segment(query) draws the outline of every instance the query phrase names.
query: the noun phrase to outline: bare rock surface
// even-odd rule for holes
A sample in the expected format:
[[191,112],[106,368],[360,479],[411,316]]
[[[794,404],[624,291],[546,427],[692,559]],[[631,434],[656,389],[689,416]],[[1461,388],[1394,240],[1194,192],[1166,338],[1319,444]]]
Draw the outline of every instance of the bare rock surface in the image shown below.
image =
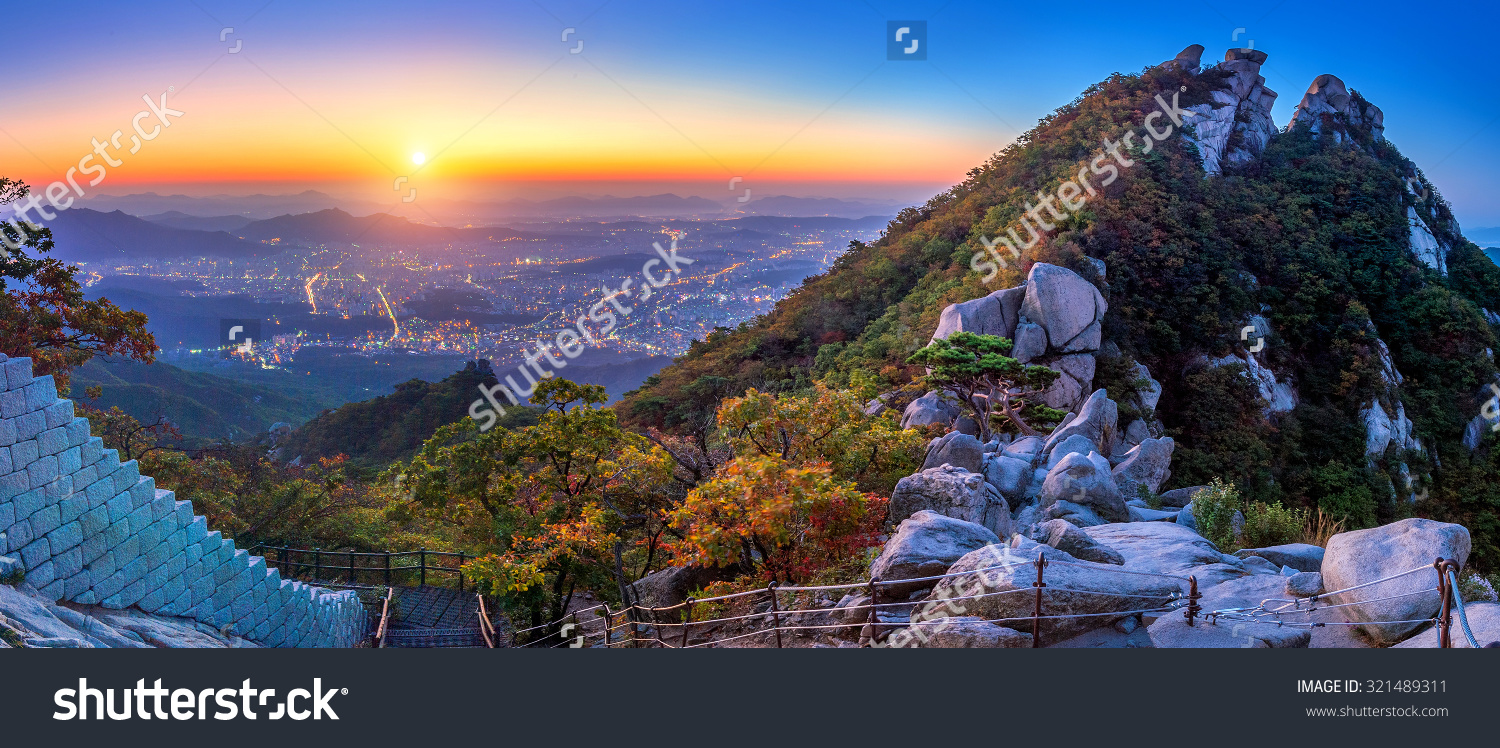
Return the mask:
[[986,527],[998,537],[1007,537],[1010,533],[1010,511],[1005,499],[985,481],[983,475],[949,465],[924,470],[900,480],[892,493],[889,507],[891,523],[899,523],[921,510],[928,510]]
[[[1453,558],[1461,565],[1467,561],[1471,546],[1469,530],[1459,525],[1423,519],[1407,519],[1389,525],[1337,534],[1329,540],[1321,568],[1325,588],[1335,591],[1368,583],[1413,569],[1422,569],[1414,573],[1348,592],[1338,592],[1330,597],[1337,603],[1363,603],[1342,608],[1352,621],[1359,622],[1361,632],[1382,644],[1396,643],[1423,627],[1425,620],[1436,616],[1440,606],[1436,571],[1430,568],[1436,558]],[[1385,623],[1390,621],[1408,621],[1403,623]],[[1400,595],[1394,599],[1376,600]]]

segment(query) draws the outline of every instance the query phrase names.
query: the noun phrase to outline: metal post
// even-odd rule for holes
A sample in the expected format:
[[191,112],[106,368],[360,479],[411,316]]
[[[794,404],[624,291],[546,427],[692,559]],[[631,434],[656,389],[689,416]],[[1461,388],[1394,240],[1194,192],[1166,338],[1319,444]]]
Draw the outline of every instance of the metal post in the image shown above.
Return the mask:
[[462,551],[459,554],[460,561],[458,574],[459,590],[462,594],[465,585],[463,576],[462,567],[464,565],[466,556]]
[[870,601],[870,610],[867,617],[871,646],[875,646],[880,632],[880,626],[878,617],[879,605],[878,595],[882,579],[873,576],[869,583],[868,589]]
[[391,583],[391,575],[390,554],[386,552],[383,557],[384,559],[384,582],[387,587],[389,587]]
[[1198,590],[1197,581],[1195,576],[1190,575],[1189,579],[1190,587],[1190,592],[1188,598],[1189,602],[1186,613],[1187,625],[1191,627],[1194,626],[1195,618],[1201,609],[1197,601],[1202,597]]
[[770,599],[770,605],[773,618],[776,644],[777,648],[782,648],[781,623],[776,591],[779,583],[773,579],[769,584],[767,589]]
[[658,609],[654,607],[649,608],[655,634],[655,638],[658,643],[665,647],[666,646],[661,636],[661,632],[660,621],[658,615]]
[[608,604],[603,602],[602,606],[603,612],[599,615],[602,615],[604,622],[604,635],[603,633],[604,644],[607,649],[610,645],[611,631],[610,632],[611,622],[611,616]]
[[419,586],[425,587],[426,567],[426,548],[420,548],[419,565]]
[[316,580],[319,578],[321,570],[321,548],[315,548],[315,559],[314,564],[313,579]]
[[692,622],[694,609],[695,599],[689,596],[686,600],[686,618],[682,625],[682,634],[679,647],[684,648],[687,646],[689,634],[689,627]]
[[355,566],[355,554],[351,551],[348,555],[348,582],[352,585],[356,583]]
[[1447,578],[1447,571],[1449,564],[1457,565],[1452,561],[1440,557],[1433,563],[1438,575],[1438,590],[1440,594],[1440,610],[1437,624],[1439,633],[1440,648],[1452,648],[1451,633],[1452,622],[1451,611],[1451,597],[1453,592]]
[[1041,648],[1039,624],[1042,608],[1042,588],[1046,587],[1043,577],[1046,560],[1044,555],[1039,551],[1035,564],[1037,573],[1034,585],[1035,589],[1035,601],[1033,621],[1033,648]]

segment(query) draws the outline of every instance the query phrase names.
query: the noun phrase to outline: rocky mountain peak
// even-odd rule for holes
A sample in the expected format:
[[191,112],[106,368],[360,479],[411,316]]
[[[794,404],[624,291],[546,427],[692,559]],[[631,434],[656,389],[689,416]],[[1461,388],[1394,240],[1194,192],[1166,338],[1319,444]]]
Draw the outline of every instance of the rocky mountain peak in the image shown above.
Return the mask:
[[[1268,56],[1265,52],[1251,49],[1233,48],[1226,52],[1224,61],[1217,65],[1218,69],[1230,73],[1221,88],[1213,92],[1213,102],[1187,108],[1196,114],[1192,137],[1202,156],[1205,172],[1210,175],[1220,174],[1223,164],[1243,164],[1258,157],[1277,130],[1270,113],[1278,94],[1267,87],[1259,69]],[[1193,73],[1198,65],[1188,66],[1187,62],[1196,61],[1203,48],[1194,44],[1168,63]]]
[[1383,113],[1378,107],[1351,94],[1343,81],[1334,75],[1326,74],[1317,77],[1312,83],[1299,104],[1291,120],[1292,127],[1305,122],[1316,135],[1330,130],[1337,143],[1354,139],[1349,128],[1354,127],[1368,132],[1377,140],[1383,139]]

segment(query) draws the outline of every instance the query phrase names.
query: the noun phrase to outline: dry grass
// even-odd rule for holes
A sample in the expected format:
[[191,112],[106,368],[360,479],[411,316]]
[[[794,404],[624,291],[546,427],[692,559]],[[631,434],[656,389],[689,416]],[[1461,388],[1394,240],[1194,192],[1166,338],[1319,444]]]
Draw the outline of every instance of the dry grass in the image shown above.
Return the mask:
[[1307,512],[1300,542],[1326,547],[1328,540],[1334,535],[1344,531],[1344,519],[1336,520],[1319,506],[1316,512]]

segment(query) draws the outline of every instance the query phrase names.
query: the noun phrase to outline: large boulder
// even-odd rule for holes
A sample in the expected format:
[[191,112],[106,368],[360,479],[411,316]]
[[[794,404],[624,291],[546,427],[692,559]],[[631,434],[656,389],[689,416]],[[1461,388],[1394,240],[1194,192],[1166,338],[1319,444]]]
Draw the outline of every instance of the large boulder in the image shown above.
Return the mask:
[[1175,522],[1179,512],[1175,511],[1153,510],[1147,507],[1136,507],[1132,506],[1129,508],[1130,522]]
[[[1436,558],[1455,559],[1461,566],[1467,560],[1471,547],[1470,533],[1463,526],[1423,519],[1408,519],[1388,525],[1334,535],[1328,542],[1321,569],[1325,589],[1342,590],[1415,569],[1413,573],[1356,590],[1335,593],[1329,597],[1337,604],[1362,603],[1344,608],[1349,619],[1360,624],[1358,628],[1377,643],[1389,644],[1401,641],[1438,613],[1440,606],[1436,571],[1431,568]],[[1414,621],[1405,623],[1381,623],[1386,621]]]
[[1108,524],[1092,508],[1064,500],[1059,500],[1045,507],[1039,507],[1036,516],[1037,521],[1061,520],[1079,528]]
[[1001,454],[991,456],[985,468],[985,480],[993,486],[1005,497],[1010,504],[1018,504],[1023,496],[1032,474],[1030,462]]
[[[871,577],[887,582],[941,575],[956,561],[969,552],[1000,541],[996,534],[983,526],[922,509],[903,521],[870,568]],[[934,585],[935,581],[882,588],[882,593],[905,594]]]
[[1197,533],[1196,520],[1193,510],[1193,504],[1191,501],[1178,512],[1175,523]]
[[[1500,641],[1500,604],[1485,602],[1465,603],[1465,609],[1470,630],[1480,647],[1488,647]],[[1394,646],[1397,648],[1439,648],[1439,631],[1434,626]],[[1470,644],[1464,634],[1456,610],[1453,617],[1453,630],[1451,636],[1451,641],[1454,648],[1469,648]]]
[[1113,468],[1114,480],[1121,494],[1128,498],[1134,498],[1138,495],[1139,487],[1143,486],[1153,493],[1171,477],[1170,465],[1175,443],[1171,437],[1146,439],[1126,453],[1124,460]]
[[[1160,648],[1307,648],[1311,642],[1311,631],[1305,627],[1279,626],[1275,624],[1224,619],[1215,623],[1200,615],[1190,628],[1183,612],[1174,611],[1160,617],[1147,628],[1154,647]],[[1228,581],[1205,591],[1199,603],[1204,612],[1219,609],[1257,606],[1265,599],[1283,597],[1284,578],[1266,575]],[[1307,621],[1307,615],[1286,617],[1300,623]]]
[[935,391],[930,391],[909,404],[903,413],[901,428],[921,429],[936,423],[947,428],[959,414],[960,410],[958,406],[948,401]]
[[1059,376],[1041,397],[1046,406],[1062,410],[1071,410],[1078,405],[1085,395],[1091,391],[1096,367],[1095,355],[1091,352],[1063,356],[1044,364],[1049,368],[1059,372]]
[[1010,511],[1005,499],[977,473],[949,465],[927,469],[901,479],[893,490],[889,505],[891,523],[900,523],[917,512],[927,510],[983,526],[1002,539],[1010,534]]
[[1152,412],[1159,402],[1163,389],[1162,384],[1152,378],[1148,368],[1139,362],[1133,364],[1132,380],[1140,385],[1133,393],[1129,403],[1144,413]]
[[1067,456],[1071,454],[1087,455],[1090,453],[1099,451],[1098,445],[1085,435],[1075,433],[1060,441],[1050,444],[1047,451],[1048,457],[1046,466],[1049,471],[1054,468]]
[[1002,450],[1001,454],[1010,457],[1031,462],[1040,451],[1044,443],[1043,438],[1032,436],[1026,436],[1017,439]]
[[669,607],[683,602],[694,591],[725,578],[726,572],[720,568],[691,565],[668,567],[649,574],[630,585],[630,593],[641,605],[649,607]]
[[1041,619],[1038,626],[1042,644],[1051,644],[1112,623],[1114,619],[1107,613],[1156,607],[1167,602],[1183,589],[1171,579],[1122,573],[1119,566],[1082,561],[1056,549],[1017,536],[1011,546],[991,546],[968,553],[950,568],[948,573],[975,572],[946,578],[939,583],[929,599],[964,597],[965,614],[1029,630],[1034,610],[1035,557],[1040,552],[1051,562],[1044,571],[1042,614],[1046,616],[1084,615],[1079,617]]
[[1325,552],[1322,547],[1303,543],[1292,543],[1282,545],[1236,551],[1234,555],[1239,558],[1258,557],[1266,559],[1279,567],[1289,567],[1301,572],[1320,572]]
[[1099,543],[1076,526],[1064,520],[1054,519],[1042,523],[1037,526],[1033,539],[1043,544],[1056,548],[1082,560],[1115,565],[1123,565],[1125,561],[1121,554]]
[[1047,333],[1042,327],[1027,320],[1023,317],[1021,322],[1017,325],[1013,341],[1014,345],[1010,356],[1025,364],[1045,354],[1047,350]]
[[936,439],[930,447],[923,465],[923,470],[948,464],[973,472],[983,472],[984,445],[975,437],[965,433],[954,431]]
[[1088,507],[1108,522],[1129,522],[1129,512],[1111,474],[1108,460],[1093,451],[1087,455],[1069,454],[1060,461],[1048,473],[1041,490],[1041,506],[1046,507],[1061,499]]
[[954,332],[963,331],[978,334],[995,335],[1010,338],[1014,336],[1018,323],[1019,313],[1026,291],[1025,285],[996,291],[984,297],[950,305],[941,314],[933,339],[945,339]]
[[1045,263],[1037,263],[1031,268],[1020,313],[1046,331],[1050,348],[1060,352],[1094,351],[1099,347],[1101,336],[1100,322],[1109,307],[1096,287],[1073,271]]
[[1322,575],[1317,572],[1299,572],[1287,577],[1286,590],[1288,595],[1297,598],[1308,598],[1320,594],[1323,589]]
[[1207,486],[1194,486],[1190,487],[1180,488],[1164,492],[1160,494],[1162,505],[1168,507],[1185,507],[1191,502],[1194,495],[1198,492],[1207,488]]
[[[975,616],[961,616],[925,620],[922,624],[915,623],[905,632],[910,639],[910,646],[929,648],[1030,648],[1033,642],[1031,634],[995,625]],[[893,634],[887,645],[892,645],[898,637]]]
[[1242,561],[1220,552],[1214,544],[1189,529],[1173,523],[1159,522],[1112,523],[1082,529],[1096,541],[1121,554],[1125,559],[1125,567],[1133,570],[1186,577],[1190,575],[1197,577],[1201,589],[1247,575]]
[[1051,452],[1054,446],[1075,435],[1082,435],[1091,441],[1105,458],[1111,455],[1117,439],[1118,423],[1118,408],[1116,403],[1108,398],[1107,391],[1102,388],[1094,391],[1084,403],[1076,418],[1054,431],[1049,437],[1043,449],[1044,452]]

